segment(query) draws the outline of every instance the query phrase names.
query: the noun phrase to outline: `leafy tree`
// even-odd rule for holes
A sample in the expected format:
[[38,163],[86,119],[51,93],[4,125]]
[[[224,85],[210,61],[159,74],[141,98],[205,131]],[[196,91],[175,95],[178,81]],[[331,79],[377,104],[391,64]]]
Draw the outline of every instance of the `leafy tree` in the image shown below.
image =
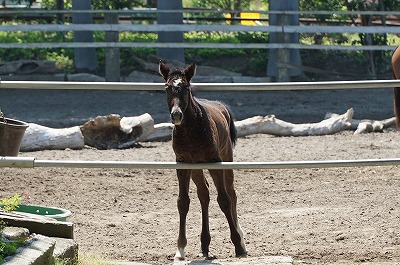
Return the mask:
[[[373,0],[369,1],[357,0],[348,1],[350,0],[345,0],[345,5],[349,11],[391,11],[398,10],[400,7],[399,1],[389,0]],[[359,33],[360,42],[363,45],[387,45],[387,34],[373,34]],[[381,51],[366,51],[365,54],[369,62],[368,70],[370,75],[376,78],[377,72],[376,65],[380,65],[379,59],[384,57],[387,52]],[[375,16],[369,15],[361,15],[359,16],[350,16],[350,18],[355,24],[355,19],[359,17],[361,21],[361,26],[373,26],[372,22]],[[380,18],[382,25],[386,25],[386,20],[385,16],[381,16]]]

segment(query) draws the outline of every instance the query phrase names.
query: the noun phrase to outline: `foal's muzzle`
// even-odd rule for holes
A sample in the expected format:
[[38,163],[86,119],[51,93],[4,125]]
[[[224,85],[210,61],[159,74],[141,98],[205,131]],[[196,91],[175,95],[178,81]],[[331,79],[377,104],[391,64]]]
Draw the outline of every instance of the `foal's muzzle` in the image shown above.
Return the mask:
[[171,111],[171,120],[174,125],[180,125],[183,119],[183,114],[180,108],[174,106]]

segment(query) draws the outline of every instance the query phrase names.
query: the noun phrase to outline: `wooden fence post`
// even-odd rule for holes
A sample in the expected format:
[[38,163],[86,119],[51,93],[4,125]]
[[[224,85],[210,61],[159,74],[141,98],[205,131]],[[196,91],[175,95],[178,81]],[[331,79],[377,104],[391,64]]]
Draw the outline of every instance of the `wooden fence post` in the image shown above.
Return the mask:
[[[299,33],[285,33],[284,30],[286,25],[295,26],[299,25],[299,14],[289,14],[284,11],[299,11],[299,0],[269,0],[269,7],[271,11],[280,11],[274,14],[272,12],[269,16],[269,25],[278,26],[282,28],[282,32],[270,32],[270,37],[269,41],[271,44],[282,43],[288,43],[299,44]],[[283,69],[284,63],[289,63],[295,65],[301,65],[300,51],[297,49],[289,49],[286,51],[278,48],[274,48],[269,50],[267,66],[267,75],[273,77],[278,81],[290,81],[289,77],[302,75],[302,72],[298,69]],[[280,77],[278,77],[279,68],[283,68],[281,69]],[[286,70],[288,72],[288,78],[285,74]],[[286,56],[290,56],[287,60]],[[288,51],[289,55],[286,55]]]
[[[105,54],[105,77],[106,81],[111,82],[116,82],[120,81],[120,52],[118,47],[107,47]],[[106,31],[105,36],[105,42],[119,42],[119,31]],[[105,16],[105,24],[119,24],[119,19],[118,14],[111,13],[107,13]]]
[[[277,70],[276,81],[279,82],[289,82],[290,80],[289,70],[286,65],[290,62],[290,53],[289,49],[285,48],[278,48],[276,54],[277,54],[276,59]],[[277,17],[277,24],[282,27],[282,32],[277,33],[276,35],[277,43],[280,43],[285,44],[290,42],[289,34],[284,32],[285,25],[289,25],[289,15],[285,14],[282,14]]]

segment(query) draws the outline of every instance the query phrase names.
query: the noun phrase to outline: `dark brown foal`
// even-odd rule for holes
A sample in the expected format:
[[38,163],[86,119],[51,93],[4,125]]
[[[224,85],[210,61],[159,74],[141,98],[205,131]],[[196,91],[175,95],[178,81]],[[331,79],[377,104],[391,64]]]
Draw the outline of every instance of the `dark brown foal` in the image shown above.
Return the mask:
[[[182,70],[171,70],[164,62],[159,63],[159,72],[166,82],[165,86],[169,111],[174,125],[172,143],[177,162],[197,163],[233,161],[233,147],[237,138],[236,130],[232,114],[228,108],[220,102],[193,98],[190,81],[195,74],[196,64],[194,63]],[[197,187],[197,194],[201,204],[202,212],[201,255],[205,257],[209,257],[209,246],[211,238],[209,228],[209,215],[208,208],[210,199],[209,186],[202,170],[188,170],[178,169],[177,173],[179,184],[179,193],[177,203],[180,219],[178,242],[178,249],[175,256],[176,259],[185,259],[185,248],[187,244],[186,231],[186,217],[189,210],[190,199],[189,194],[189,184],[191,178]],[[220,207],[227,219],[229,225],[231,237],[237,256],[243,256],[247,253],[244,242],[243,233],[238,222],[236,205],[237,199],[234,187],[234,177],[233,170],[209,170],[217,191],[217,200]]]

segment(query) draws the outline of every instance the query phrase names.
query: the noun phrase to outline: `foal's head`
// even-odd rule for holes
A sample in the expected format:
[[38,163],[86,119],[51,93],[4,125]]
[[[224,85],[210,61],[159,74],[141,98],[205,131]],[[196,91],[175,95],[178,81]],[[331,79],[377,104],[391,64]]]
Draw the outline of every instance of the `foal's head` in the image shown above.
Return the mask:
[[176,125],[180,125],[184,117],[183,114],[188,106],[190,102],[192,96],[191,91],[190,81],[195,74],[196,68],[195,62],[188,66],[182,70],[171,70],[169,66],[161,61],[160,60],[159,67],[159,71],[160,75],[164,78],[165,82],[165,86],[167,97],[167,102],[169,109],[171,117],[172,123]]

